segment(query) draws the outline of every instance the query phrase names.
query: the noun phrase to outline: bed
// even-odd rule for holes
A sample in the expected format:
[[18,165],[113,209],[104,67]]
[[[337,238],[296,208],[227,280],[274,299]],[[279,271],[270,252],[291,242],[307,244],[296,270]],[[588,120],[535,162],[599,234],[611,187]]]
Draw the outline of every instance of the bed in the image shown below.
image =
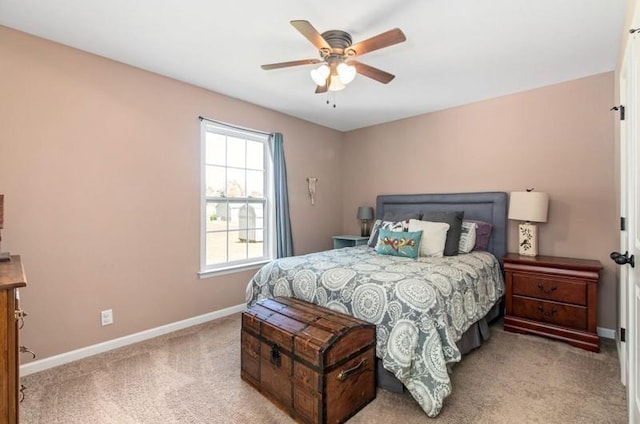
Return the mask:
[[246,300],[249,305],[265,298],[280,296],[295,297],[355,316],[376,324],[376,353],[383,368],[377,378],[393,387],[395,380],[410,392],[428,416],[438,416],[445,398],[453,391],[448,371],[451,364],[460,361],[462,354],[480,343],[487,320],[496,315],[505,288],[500,259],[506,252],[507,194],[502,192],[475,193],[400,195],[381,195],[376,198],[376,218],[447,212],[464,211],[464,219],[487,222],[493,226],[486,250],[453,256],[411,258],[381,255],[369,246],[352,247],[275,260],[261,268],[247,285]]

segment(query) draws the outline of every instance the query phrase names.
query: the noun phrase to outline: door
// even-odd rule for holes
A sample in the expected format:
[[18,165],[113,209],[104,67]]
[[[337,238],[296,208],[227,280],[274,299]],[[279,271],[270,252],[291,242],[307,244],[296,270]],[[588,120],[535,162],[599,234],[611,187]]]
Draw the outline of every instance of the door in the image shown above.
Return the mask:
[[[621,178],[621,200],[622,212],[627,218],[626,244],[622,239],[621,246],[629,251],[628,257],[632,258],[640,254],[640,148],[639,144],[640,104],[640,39],[635,35],[630,37],[625,56],[625,68],[621,74],[621,91],[626,100],[627,122],[621,126],[621,146],[620,150]],[[633,261],[630,265],[624,265],[625,269],[621,270],[621,310],[626,306],[626,317],[622,317],[622,324],[626,329],[625,356],[622,368],[626,368],[626,380],[630,423],[640,423],[640,371],[638,349],[640,337],[640,327],[638,323],[640,307],[640,260],[637,266],[633,267]],[[626,85],[626,89],[622,89],[622,84]]]
[[[627,386],[627,346],[621,333],[623,328],[626,329],[628,319],[627,314],[628,292],[628,286],[629,280],[628,271],[629,267],[623,266],[618,271],[618,285],[617,289],[618,307],[618,325],[621,331],[617,335],[616,339],[620,365],[620,377],[623,385]],[[625,120],[620,119],[620,131],[619,138],[620,142],[618,155],[619,159],[619,174],[620,180],[619,195],[620,215],[629,221],[631,216],[629,212],[627,199],[628,195],[628,175],[629,163],[632,159],[628,152],[628,144],[629,144],[627,123],[633,119],[630,118]],[[625,51],[619,79],[620,90],[619,92],[621,105],[629,105],[628,94],[630,85],[629,81],[630,65],[630,45]],[[623,231],[621,227],[620,236],[620,252],[625,252],[629,250],[628,229]]]

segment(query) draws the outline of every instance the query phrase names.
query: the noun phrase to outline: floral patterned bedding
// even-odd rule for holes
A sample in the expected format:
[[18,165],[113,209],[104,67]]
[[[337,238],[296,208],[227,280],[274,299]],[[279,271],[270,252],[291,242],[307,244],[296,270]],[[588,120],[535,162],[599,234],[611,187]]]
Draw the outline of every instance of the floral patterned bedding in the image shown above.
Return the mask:
[[472,324],[485,315],[504,293],[504,282],[498,260],[489,252],[476,252],[450,257],[437,258],[423,257],[417,259],[380,255],[367,246],[358,246],[275,260],[261,268],[246,286],[246,301],[250,305],[265,298],[284,296],[298,298],[352,315],[377,325],[377,339],[376,354],[382,361],[385,368],[395,374],[430,417],[437,416],[442,407],[444,398],[451,393],[452,388],[446,364],[462,359],[455,343]]

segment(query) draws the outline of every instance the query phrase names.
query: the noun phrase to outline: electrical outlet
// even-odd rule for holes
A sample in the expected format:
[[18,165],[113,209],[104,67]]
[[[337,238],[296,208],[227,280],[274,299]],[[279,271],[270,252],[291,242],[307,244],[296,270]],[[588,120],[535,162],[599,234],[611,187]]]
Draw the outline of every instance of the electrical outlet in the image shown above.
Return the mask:
[[101,325],[104,326],[108,325],[113,324],[113,313],[112,309],[107,309],[109,310],[105,310],[101,311]]

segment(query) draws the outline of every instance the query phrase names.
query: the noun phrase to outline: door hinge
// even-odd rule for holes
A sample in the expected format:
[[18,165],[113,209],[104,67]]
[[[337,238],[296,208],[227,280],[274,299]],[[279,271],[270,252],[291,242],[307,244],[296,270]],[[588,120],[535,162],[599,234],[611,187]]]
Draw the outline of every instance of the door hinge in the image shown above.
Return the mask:
[[620,106],[615,106],[610,109],[611,111],[615,110],[618,111],[619,109],[620,113],[620,121],[625,120],[625,106],[623,105],[618,105]]
[[620,217],[620,231],[626,231],[626,218],[624,217]]
[[620,328],[620,341],[622,342],[626,342],[626,329],[624,328]]

